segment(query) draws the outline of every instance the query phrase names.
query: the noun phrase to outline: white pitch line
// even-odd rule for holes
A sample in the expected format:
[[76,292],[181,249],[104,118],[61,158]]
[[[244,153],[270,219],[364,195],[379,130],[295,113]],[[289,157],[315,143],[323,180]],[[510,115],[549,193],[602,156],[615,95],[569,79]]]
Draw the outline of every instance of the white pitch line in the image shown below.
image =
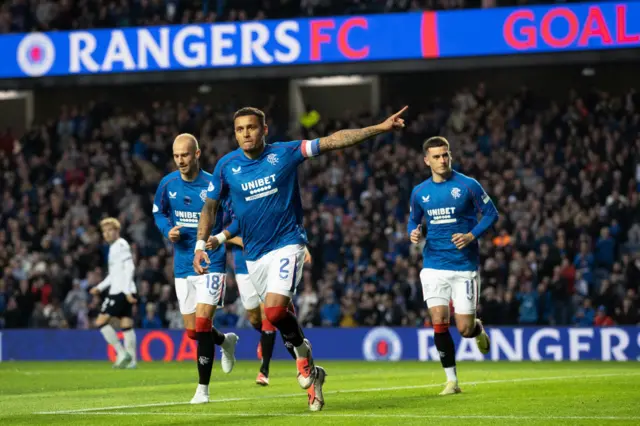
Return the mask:
[[104,411],[106,412],[72,413],[66,413],[70,415],[118,416],[148,415],[161,416],[178,416],[182,417],[187,416],[212,417],[314,417],[318,419],[326,417],[333,418],[397,418],[401,419],[405,418],[410,419],[492,419],[515,420],[624,420],[640,420],[640,416],[541,416],[477,415],[428,415],[406,414],[381,414],[329,413],[318,414],[304,413],[219,413],[209,412],[205,413],[181,412],[124,412]]
[[[524,378],[492,380],[479,381],[473,382],[463,382],[462,387],[467,386],[489,384],[512,383],[543,381],[550,381],[570,379],[572,380],[581,379],[626,376],[638,376],[640,373],[611,373],[607,374],[587,375],[574,375]],[[157,403],[125,405],[76,409],[68,410],[38,412],[32,413],[40,415],[69,414],[87,413],[125,409],[175,406],[182,405],[188,405],[190,402],[163,402]],[[434,384],[373,388],[324,391],[325,395],[331,394],[354,393],[383,392],[387,391],[421,389],[437,387],[442,387],[441,383]],[[213,403],[247,401],[253,401],[265,399],[299,397],[305,394],[300,392],[298,393],[244,397],[213,399],[209,402]]]

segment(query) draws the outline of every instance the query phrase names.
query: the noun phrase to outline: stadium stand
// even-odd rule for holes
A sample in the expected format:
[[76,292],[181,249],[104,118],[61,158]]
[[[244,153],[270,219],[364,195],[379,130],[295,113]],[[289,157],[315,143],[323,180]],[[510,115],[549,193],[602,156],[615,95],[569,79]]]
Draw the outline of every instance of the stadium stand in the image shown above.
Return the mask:
[[[502,216],[494,231],[481,240],[483,289],[479,315],[489,324],[611,325],[639,323],[638,294],[640,279],[640,96],[634,91],[571,90],[550,102],[541,102],[534,90],[523,89],[503,98],[490,86],[481,84],[471,89],[459,88],[449,102],[433,98],[412,105],[408,130],[401,135],[388,135],[368,143],[372,146],[324,156],[302,165],[300,180],[313,265],[306,269],[296,302],[304,326],[352,327],[359,325],[421,326],[429,323],[419,284],[420,247],[410,246],[405,230],[411,187],[428,176],[419,151],[422,139],[440,132],[453,143],[455,168],[478,178],[496,202]],[[107,250],[95,225],[106,215],[118,217],[135,253],[139,299],[136,314],[137,328],[182,327],[171,282],[170,247],[156,231],[151,218],[151,198],[162,173],[172,169],[171,140],[177,132],[197,133],[204,149],[204,168],[211,171],[217,158],[236,146],[228,127],[234,103],[213,104],[189,97],[181,101],[135,101],[147,106],[126,111],[105,101],[62,107],[58,116],[42,120],[19,139],[8,131],[0,136],[0,195],[0,326],[7,328],[32,327],[89,328],[99,309],[99,299],[88,295],[87,289],[103,278]],[[324,118],[301,133],[287,131],[281,120],[272,121],[272,140],[316,137],[345,126],[367,125],[388,113],[397,101],[374,116],[345,115],[341,121]],[[225,309],[216,315],[217,326],[247,325],[231,279]],[[268,114],[279,117],[276,98],[263,105]]]
[[101,28],[197,23],[270,19],[287,19],[297,17],[388,13],[427,10],[450,10],[466,8],[486,8],[533,4],[568,3],[563,1],[493,0],[351,0],[337,2],[322,0],[226,0],[209,1],[175,0],[162,1],[156,0],[127,1],[85,0],[79,1],[63,0],[59,1],[47,0],[14,0],[5,2],[0,7],[0,34],[4,33]]

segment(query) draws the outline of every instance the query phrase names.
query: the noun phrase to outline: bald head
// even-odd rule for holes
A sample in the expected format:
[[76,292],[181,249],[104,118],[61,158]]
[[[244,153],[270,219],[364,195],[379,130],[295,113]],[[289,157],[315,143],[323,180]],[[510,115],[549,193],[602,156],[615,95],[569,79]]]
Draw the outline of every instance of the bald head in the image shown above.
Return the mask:
[[200,154],[199,145],[197,139],[191,134],[184,133],[177,136],[174,141],[173,146],[173,158],[183,178],[188,181],[192,180],[197,176],[199,169],[198,161]]
[[192,134],[184,133],[177,136],[174,141],[173,148],[174,154],[179,146],[181,151],[187,150],[192,153],[194,153],[199,149],[199,145],[197,140]]

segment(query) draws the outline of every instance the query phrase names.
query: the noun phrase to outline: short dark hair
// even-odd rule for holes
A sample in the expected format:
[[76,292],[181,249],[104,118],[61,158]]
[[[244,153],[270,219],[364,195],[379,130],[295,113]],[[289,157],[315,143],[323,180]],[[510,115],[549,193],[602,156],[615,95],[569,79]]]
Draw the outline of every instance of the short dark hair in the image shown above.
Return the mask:
[[253,107],[243,107],[235,112],[233,119],[235,123],[236,118],[244,116],[256,116],[258,119],[262,127],[265,127],[266,123],[266,117],[265,113],[261,110],[257,108]]
[[425,156],[426,156],[430,148],[443,147],[443,146],[447,147],[447,150],[450,150],[450,145],[446,138],[439,136],[435,136],[427,139],[423,144],[423,152]]

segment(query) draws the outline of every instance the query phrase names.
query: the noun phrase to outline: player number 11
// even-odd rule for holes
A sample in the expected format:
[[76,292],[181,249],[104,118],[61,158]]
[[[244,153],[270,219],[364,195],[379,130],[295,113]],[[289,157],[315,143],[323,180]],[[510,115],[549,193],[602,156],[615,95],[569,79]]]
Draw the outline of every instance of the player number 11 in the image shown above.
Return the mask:
[[466,295],[468,300],[473,300],[475,291],[475,286],[474,279],[470,279],[472,280],[467,280],[465,281],[466,287]]

